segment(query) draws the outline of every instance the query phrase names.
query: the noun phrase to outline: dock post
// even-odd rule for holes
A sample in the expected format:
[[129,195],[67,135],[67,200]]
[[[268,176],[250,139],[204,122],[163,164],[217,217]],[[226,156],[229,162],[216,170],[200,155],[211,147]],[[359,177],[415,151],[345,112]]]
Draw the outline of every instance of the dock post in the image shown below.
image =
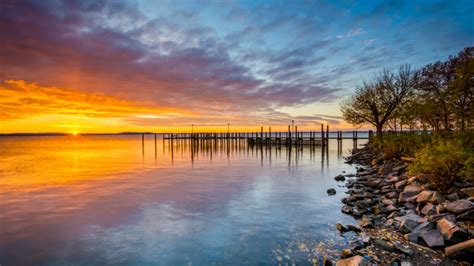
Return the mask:
[[287,144],[289,144],[290,148],[292,144],[291,133],[291,127],[292,126],[288,125],[288,133]]
[[321,122],[321,140],[322,146],[325,146],[324,135],[325,137],[324,130],[324,126]]
[[299,135],[298,131],[298,127],[296,125],[295,127],[295,144],[297,147],[299,143],[297,142],[299,142],[299,138],[298,133]]
[[329,144],[329,124],[327,124],[326,127],[326,135],[327,147]]

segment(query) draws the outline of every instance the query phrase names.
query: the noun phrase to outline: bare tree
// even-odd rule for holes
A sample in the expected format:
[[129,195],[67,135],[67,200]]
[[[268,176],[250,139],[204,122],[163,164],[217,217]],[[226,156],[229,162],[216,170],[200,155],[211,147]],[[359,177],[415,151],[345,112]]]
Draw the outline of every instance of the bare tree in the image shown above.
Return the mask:
[[380,140],[382,139],[382,130],[387,121],[392,118],[398,108],[413,89],[414,85],[414,75],[409,65],[402,65],[396,73],[385,70],[375,78],[375,82],[363,82],[361,86],[357,87],[354,95],[350,98],[341,104],[341,110],[346,121],[356,125],[367,123],[374,125],[376,128],[377,134]]

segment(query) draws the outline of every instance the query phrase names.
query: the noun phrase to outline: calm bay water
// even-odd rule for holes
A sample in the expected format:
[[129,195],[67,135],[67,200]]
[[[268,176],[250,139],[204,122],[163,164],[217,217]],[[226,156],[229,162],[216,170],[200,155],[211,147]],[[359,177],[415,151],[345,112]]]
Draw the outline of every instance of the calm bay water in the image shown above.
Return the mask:
[[[343,158],[353,146],[352,140],[345,140],[339,150],[336,141],[331,141],[328,152],[323,152],[321,148],[297,150],[249,147],[244,142],[216,143],[192,147],[186,142],[164,142],[159,138],[155,149],[153,136],[147,136],[143,153],[140,136],[56,136],[52,137],[0,137],[0,265],[39,264],[47,265],[70,264],[98,265],[109,264],[136,265],[210,265],[275,264],[279,262],[304,264],[321,259],[327,251],[346,246],[351,236],[340,237],[335,228],[335,222],[354,223],[353,219],[340,212],[340,199],[344,196],[343,190],[332,178],[343,171],[354,172],[353,167],[343,163]],[[336,196],[327,196],[326,190],[333,187],[338,191]]]

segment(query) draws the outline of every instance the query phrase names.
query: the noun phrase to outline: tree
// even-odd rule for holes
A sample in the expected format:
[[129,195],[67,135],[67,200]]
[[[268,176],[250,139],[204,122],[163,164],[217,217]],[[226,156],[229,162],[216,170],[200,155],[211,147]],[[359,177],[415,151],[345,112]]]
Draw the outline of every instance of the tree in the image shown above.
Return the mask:
[[426,120],[420,122],[431,124],[434,130],[441,130],[439,129],[449,130],[456,126],[456,128],[461,129],[465,127],[465,123],[468,123],[465,110],[466,104],[470,103],[472,106],[472,80],[469,81],[472,76],[472,63],[474,51],[474,47],[467,47],[456,56],[451,56],[444,62],[439,61],[432,64],[427,65],[417,72],[415,76],[417,93],[420,99],[420,103],[423,114],[419,117]]
[[367,123],[371,124],[376,127],[377,134],[380,140],[382,140],[382,130],[387,121],[392,118],[398,108],[404,101],[409,93],[413,90],[414,84],[414,75],[409,65],[404,65],[399,68],[398,72],[394,73],[384,70],[380,75],[376,76],[373,82],[363,82],[362,85],[357,87],[354,95],[341,104],[341,110],[346,121],[355,125],[359,125]]
[[473,125],[474,115],[473,109],[474,101],[474,59],[471,53],[471,58],[466,59],[465,61],[456,68],[455,76],[448,89],[451,96],[449,99],[448,103],[454,113],[456,125],[459,130],[471,129]]

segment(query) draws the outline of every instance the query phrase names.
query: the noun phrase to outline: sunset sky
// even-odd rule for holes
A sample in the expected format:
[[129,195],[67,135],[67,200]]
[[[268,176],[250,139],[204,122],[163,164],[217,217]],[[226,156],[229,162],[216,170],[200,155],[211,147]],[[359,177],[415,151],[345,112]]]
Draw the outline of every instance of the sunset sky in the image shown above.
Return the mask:
[[27,132],[75,132],[84,133],[138,131],[170,132],[189,131],[193,122],[196,130],[226,131],[228,122],[234,131],[255,130],[261,125],[282,129],[293,120],[304,130],[318,129],[321,123],[329,123],[332,129],[350,128],[341,118],[338,102],[352,93],[359,82],[386,68],[394,68],[403,63],[411,63],[415,68],[447,57],[474,43],[474,1],[362,1],[285,1],[192,1],[121,1],[1,0],[0,7],[0,133]]

